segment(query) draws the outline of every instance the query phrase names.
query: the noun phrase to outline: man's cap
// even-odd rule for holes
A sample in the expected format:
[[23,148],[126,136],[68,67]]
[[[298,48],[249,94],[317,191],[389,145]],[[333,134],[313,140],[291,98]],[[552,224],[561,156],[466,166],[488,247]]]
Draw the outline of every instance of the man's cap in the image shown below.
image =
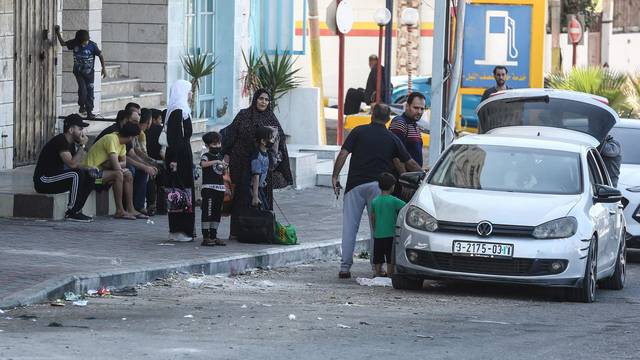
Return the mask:
[[71,114],[67,116],[66,116],[64,120],[64,125],[67,129],[68,128],[72,126],[77,126],[85,128],[89,126],[90,124],[83,121],[83,119],[80,115],[76,114]]

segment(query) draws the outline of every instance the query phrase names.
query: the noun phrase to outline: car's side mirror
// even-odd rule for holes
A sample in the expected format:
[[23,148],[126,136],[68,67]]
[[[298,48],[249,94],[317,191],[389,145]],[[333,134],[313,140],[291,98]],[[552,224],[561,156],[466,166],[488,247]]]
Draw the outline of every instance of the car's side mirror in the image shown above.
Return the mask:
[[401,175],[400,174],[399,183],[405,188],[418,189],[420,185],[426,176],[426,173],[423,171],[418,171],[416,172],[407,172]]
[[617,189],[610,186],[602,185],[598,185],[596,188],[596,194],[595,201],[599,203],[615,203],[622,200],[622,193]]

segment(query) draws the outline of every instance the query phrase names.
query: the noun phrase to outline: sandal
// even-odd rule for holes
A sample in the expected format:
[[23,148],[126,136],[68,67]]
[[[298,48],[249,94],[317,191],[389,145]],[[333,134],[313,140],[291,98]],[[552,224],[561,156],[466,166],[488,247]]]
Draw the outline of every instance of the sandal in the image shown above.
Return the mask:
[[114,219],[125,220],[136,220],[136,217],[132,215],[126,214],[117,214],[113,216]]
[[224,242],[224,240],[216,238],[216,239],[212,240],[214,241],[215,245],[220,246],[224,246],[228,245]]
[[150,218],[146,215],[141,213],[139,213],[135,215],[135,218],[138,219],[148,219]]
[[214,239],[204,238],[201,243],[201,246],[213,246],[217,245]]

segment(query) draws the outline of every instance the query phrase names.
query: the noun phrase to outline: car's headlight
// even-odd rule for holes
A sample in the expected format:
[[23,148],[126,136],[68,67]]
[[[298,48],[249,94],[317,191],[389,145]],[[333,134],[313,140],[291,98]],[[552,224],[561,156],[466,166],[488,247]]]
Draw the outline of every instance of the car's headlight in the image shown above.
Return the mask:
[[437,230],[437,220],[426,212],[412,205],[408,210],[405,217],[407,225],[413,228],[421,230],[428,231],[432,232]]
[[533,235],[534,237],[540,239],[549,239],[566,238],[572,236],[576,233],[577,229],[577,220],[573,217],[566,217],[547,222],[534,228]]
[[627,191],[637,193],[635,192],[640,192],[640,186],[633,186],[635,187],[631,187],[626,189]]

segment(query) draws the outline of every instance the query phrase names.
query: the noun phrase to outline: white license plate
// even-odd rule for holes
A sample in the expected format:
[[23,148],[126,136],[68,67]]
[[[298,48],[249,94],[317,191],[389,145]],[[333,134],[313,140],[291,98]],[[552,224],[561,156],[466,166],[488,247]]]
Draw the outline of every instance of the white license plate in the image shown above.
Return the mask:
[[513,257],[513,249],[515,247],[511,244],[489,243],[460,241],[453,241],[452,251],[453,255],[463,256],[486,257]]

